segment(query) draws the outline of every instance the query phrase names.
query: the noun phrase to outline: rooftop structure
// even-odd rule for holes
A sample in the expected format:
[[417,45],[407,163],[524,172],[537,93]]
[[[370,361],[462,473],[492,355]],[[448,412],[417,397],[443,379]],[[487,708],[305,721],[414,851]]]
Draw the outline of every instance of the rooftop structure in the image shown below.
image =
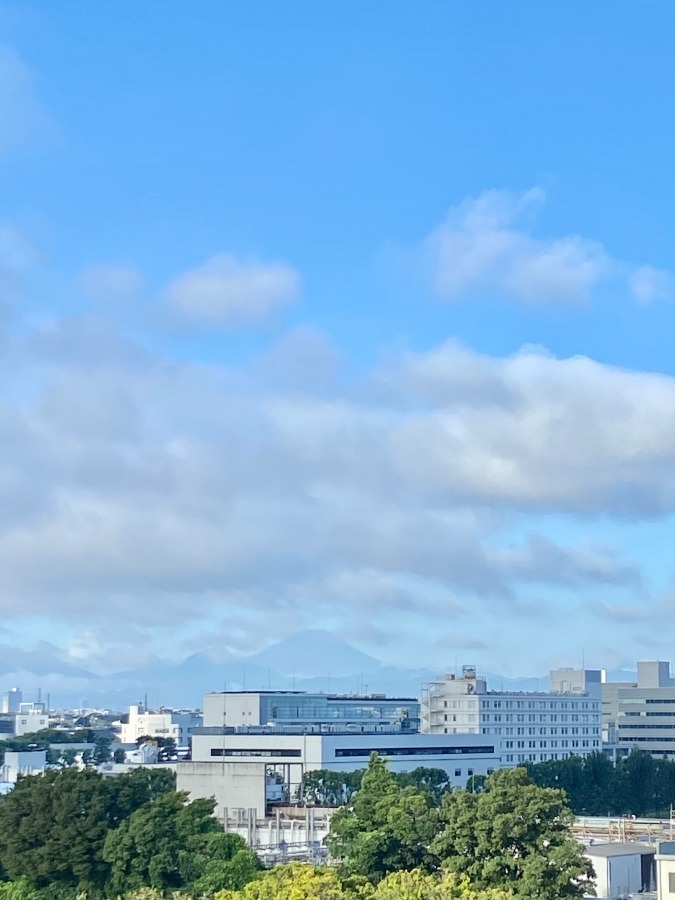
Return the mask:
[[390,698],[383,694],[345,695],[288,691],[209,692],[203,696],[204,727],[217,727],[268,726],[276,728],[287,726],[333,726],[345,728],[351,725],[372,730],[382,728],[412,733],[419,731],[420,719],[420,704],[416,698]]

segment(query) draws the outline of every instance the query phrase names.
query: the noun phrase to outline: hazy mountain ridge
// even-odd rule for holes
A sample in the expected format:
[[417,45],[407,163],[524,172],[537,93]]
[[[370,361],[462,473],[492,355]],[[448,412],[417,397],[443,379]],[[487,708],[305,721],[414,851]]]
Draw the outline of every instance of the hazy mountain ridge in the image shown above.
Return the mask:
[[[27,696],[40,688],[51,693],[51,706],[70,707],[90,706],[124,709],[131,703],[146,699],[151,706],[199,707],[205,691],[260,689],[317,691],[353,694],[378,693],[410,698],[420,697],[421,686],[443,674],[441,670],[419,669],[386,665],[327,631],[311,630],[297,633],[249,656],[217,661],[202,653],[196,653],[177,663],[161,662],[103,677],[59,661],[55,656],[21,652],[19,656],[0,661],[0,683],[3,689],[15,685],[23,688]],[[548,690],[549,677],[506,678],[497,674],[485,673],[489,689],[521,691]],[[634,680],[635,673],[625,671],[608,672],[608,680]],[[14,660],[21,664],[12,670]]]

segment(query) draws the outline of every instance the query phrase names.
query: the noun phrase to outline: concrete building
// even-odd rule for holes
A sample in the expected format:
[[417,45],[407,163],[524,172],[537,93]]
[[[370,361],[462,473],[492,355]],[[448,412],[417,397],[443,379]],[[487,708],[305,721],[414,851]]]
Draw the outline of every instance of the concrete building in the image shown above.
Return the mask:
[[130,707],[126,720],[115,724],[118,729],[120,743],[128,745],[135,744],[138,738],[145,736],[156,738],[172,738],[178,746],[187,746],[196,728],[202,725],[202,714],[187,710],[176,711],[168,710],[148,711],[141,703]]
[[383,728],[415,733],[420,729],[420,704],[416,698],[389,698],[380,694],[358,695],[338,695],[292,691],[211,692],[205,695],[203,704],[204,726],[225,726],[232,727],[305,725],[352,727],[370,731]]
[[19,710],[15,715],[15,725],[14,732],[16,737],[20,737],[26,734],[30,734],[49,728],[49,716],[43,703],[37,702],[21,702],[19,705]]
[[655,866],[655,846],[650,844],[638,843],[612,842],[608,843],[590,844],[583,853],[591,860],[596,876],[596,897],[600,900],[620,900],[634,894],[654,891],[656,877]]
[[626,756],[634,747],[648,752],[656,757],[675,758],[675,683],[671,677],[669,663],[661,661],[638,662],[638,677],[635,683],[612,683],[603,685],[602,723],[607,752],[616,757]]
[[487,775],[500,766],[499,750],[494,740],[478,735],[410,734],[398,732],[347,732],[343,731],[291,733],[275,730],[203,727],[193,737],[191,762],[177,763],[178,790],[186,790],[194,797],[216,797],[218,817],[223,817],[234,808],[256,808],[258,816],[264,816],[271,803],[293,801],[306,773],[318,769],[350,772],[367,766],[371,753],[376,752],[387,759],[392,771],[408,771],[421,766],[445,769],[452,786],[463,787],[474,775]]
[[496,741],[503,766],[513,766],[524,763],[566,758],[573,755],[586,756],[601,749],[601,687],[604,673],[598,670],[581,670],[563,669],[551,671],[551,682],[559,689],[545,692],[488,691],[486,679],[477,675],[475,668],[464,666],[460,677],[448,674],[434,682],[423,685],[422,704],[422,731],[431,734],[475,734]]
[[5,753],[4,763],[0,770],[0,782],[14,786],[19,775],[29,775],[42,774],[46,767],[46,750],[33,750],[31,751],[9,751]]
[[22,693],[20,689],[15,687],[3,692],[2,699],[2,707],[1,712],[4,714],[18,713],[22,701]]

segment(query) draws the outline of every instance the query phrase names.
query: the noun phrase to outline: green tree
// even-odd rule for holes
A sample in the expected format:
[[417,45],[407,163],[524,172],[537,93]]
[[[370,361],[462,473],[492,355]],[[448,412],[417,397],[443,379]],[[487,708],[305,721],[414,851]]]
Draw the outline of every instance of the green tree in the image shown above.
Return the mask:
[[327,868],[317,869],[310,865],[298,863],[278,866],[266,873],[263,877],[248,884],[244,889],[239,891],[225,890],[216,894],[214,900],[348,900],[337,874],[333,869]]
[[48,771],[44,775],[19,778],[15,789],[0,802],[0,864],[11,880],[25,876],[35,887],[45,887],[53,881],[75,887],[80,886],[88,890],[102,885],[107,874],[106,867],[99,855],[106,833],[106,799],[100,776],[96,773],[67,769],[60,771]]
[[367,896],[373,900],[512,900],[513,894],[509,891],[498,888],[488,888],[484,890],[477,890],[472,887],[466,878],[460,878],[453,873],[445,873],[441,878],[415,870],[411,872],[399,872],[391,874],[381,881],[373,892]]
[[418,767],[409,772],[402,772],[395,775],[398,784],[402,787],[411,787],[420,792],[427,792],[435,805],[439,805],[443,795],[450,787],[450,780],[447,772],[443,769],[428,767]]
[[23,877],[34,888],[49,889],[53,895],[60,887],[94,893],[103,889],[109,874],[109,866],[101,856],[107,832],[141,806],[154,800],[175,786],[175,778],[170,771],[139,770],[129,775],[105,779],[93,770],[79,771],[73,768],[47,771],[43,776],[20,777],[14,790],[0,800],[0,868],[7,877],[17,881]]
[[542,788],[533,783],[524,768],[499,770],[488,778],[485,790],[476,794],[460,791],[444,795],[440,810],[442,830],[432,844],[432,848],[442,859],[446,869],[468,877],[473,886],[482,890],[493,887],[511,889],[516,897],[532,900],[560,900],[567,897],[582,897],[587,887],[586,880],[593,875],[592,868],[571,833],[573,814],[566,804],[564,792],[558,789]]
[[134,812],[107,836],[103,850],[103,858],[110,864],[110,887],[114,893],[124,893],[148,886],[164,892],[201,885],[198,890],[214,891],[227,887],[239,887],[255,875],[260,867],[257,859],[236,836],[224,834],[213,816],[214,800],[198,799],[187,804],[187,794],[174,792],[163,795]]
[[331,853],[341,861],[341,870],[344,875],[363,875],[375,884],[389,873],[397,870],[419,868],[431,871],[437,867],[438,861],[435,855],[429,851],[429,845],[436,832],[438,823],[437,814],[428,792],[421,793],[412,787],[401,788],[383,760],[376,754],[372,754],[368,768],[363,776],[361,788],[356,794],[351,805],[338,811],[332,820],[327,843]]
[[353,780],[347,777],[350,773],[343,773],[322,769],[311,771],[305,774],[299,793],[299,799],[303,802],[326,807],[338,807],[350,802],[354,792],[353,786]]

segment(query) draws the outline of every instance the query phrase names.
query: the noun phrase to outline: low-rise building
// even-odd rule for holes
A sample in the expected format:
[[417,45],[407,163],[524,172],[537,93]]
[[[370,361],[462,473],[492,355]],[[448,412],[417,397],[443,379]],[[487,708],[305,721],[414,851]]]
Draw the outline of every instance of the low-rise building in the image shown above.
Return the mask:
[[162,709],[155,711],[147,710],[143,704],[139,704],[130,706],[129,713],[117,725],[120,743],[124,745],[131,745],[136,743],[139,738],[146,736],[156,738],[173,739],[177,746],[187,746],[191,739],[195,729],[202,725],[202,717],[200,713],[188,710],[180,710]]
[[641,894],[654,890],[656,877],[655,866],[655,845],[643,843],[610,842],[587,845],[583,854],[591,861],[595,874],[596,895],[597,900],[621,900],[635,894]]
[[366,767],[372,752],[385,757],[392,771],[410,771],[420,766],[444,769],[452,786],[463,787],[475,776],[485,776],[500,767],[499,749],[495,741],[479,735],[447,735],[411,734],[396,732],[298,731],[294,733],[279,729],[243,729],[204,727],[193,736],[192,761],[177,764],[178,789],[187,791],[194,797],[216,797],[218,806],[216,813],[221,818],[234,808],[255,808],[262,818],[271,803],[295,801],[306,773],[320,769],[349,772]]

